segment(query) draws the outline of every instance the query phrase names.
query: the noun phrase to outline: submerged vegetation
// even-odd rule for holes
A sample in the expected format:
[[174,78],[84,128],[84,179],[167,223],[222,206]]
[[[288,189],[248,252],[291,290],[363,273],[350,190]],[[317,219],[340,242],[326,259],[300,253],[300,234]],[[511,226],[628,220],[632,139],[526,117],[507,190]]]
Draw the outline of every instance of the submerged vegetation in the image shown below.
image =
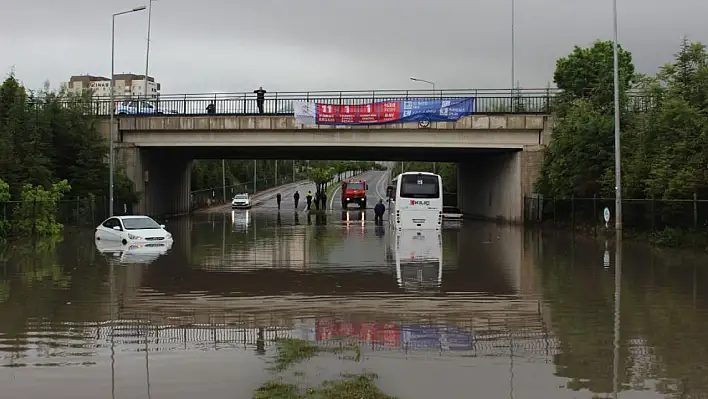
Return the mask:
[[[301,389],[295,384],[284,382],[282,377],[276,380],[268,380],[254,392],[253,399],[395,399],[394,397],[384,394],[375,384],[377,374],[367,373],[359,374],[342,374],[340,378],[325,381],[318,386]],[[277,350],[271,370],[277,372],[282,372],[299,363],[305,361],[325,352],[343,354],[343,360],[359,361],[361,354],[359,346],[341,341],[339,347],[329,348],[324,348],[304,339],[277,339]],[[350,355],[345,355],[346,352],[354,352]]]

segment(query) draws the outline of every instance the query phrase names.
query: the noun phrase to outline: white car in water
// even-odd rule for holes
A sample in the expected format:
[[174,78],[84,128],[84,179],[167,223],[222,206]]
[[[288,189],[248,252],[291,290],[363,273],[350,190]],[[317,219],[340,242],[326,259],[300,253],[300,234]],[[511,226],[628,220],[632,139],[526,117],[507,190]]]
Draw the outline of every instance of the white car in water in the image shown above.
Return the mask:
[[111,217],[107,219],[98,226],[95,231],[95,239],[101,241],[119,242],[124,245],[137,245],[143,247],[162,247],[171,246],[173,239],[171,234],[165,230],[165,226],[159,224],[149,216],[125,215]]
[[231,204],[232,204],[232,208],[250,208],[251,206],[251,200],[249,194],[245,193],[240,193],[242,194],[236,194],[233,198]]

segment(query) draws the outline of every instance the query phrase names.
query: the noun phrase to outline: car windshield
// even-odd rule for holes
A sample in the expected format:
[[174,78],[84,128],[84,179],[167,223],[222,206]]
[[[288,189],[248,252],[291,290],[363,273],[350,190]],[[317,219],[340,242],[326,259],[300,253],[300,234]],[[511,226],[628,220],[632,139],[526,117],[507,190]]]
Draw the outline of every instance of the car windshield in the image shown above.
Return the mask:
[[363,190],[364,188],[364,187],[363,183],[347,183],[346,188],[348,190]]
[[245,194],[239,194],[235,196],[234,199],[246,199],[249,197]]
[[146,217],[140,218],[126,218],[122,220],[124,226],[126,230],[156,229],[160,229],[162,227],[158,224],[153,219]]

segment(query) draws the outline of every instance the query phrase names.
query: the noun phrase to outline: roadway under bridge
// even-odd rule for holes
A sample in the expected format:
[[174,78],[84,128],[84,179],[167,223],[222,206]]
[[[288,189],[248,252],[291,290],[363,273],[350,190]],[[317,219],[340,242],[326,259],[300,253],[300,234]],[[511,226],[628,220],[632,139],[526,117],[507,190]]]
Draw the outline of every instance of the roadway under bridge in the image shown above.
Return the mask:
[[[116,159],[126,170],[143,197],[137,211],[152,215],[183,214],[189,212],[190,173],[192,159],[341,159],[387,161],[419,161],[454,162],[458,164],[458,206],[465,216],[521,222],[524,214],[524,196],[529,196],[542,164],[543,149],[550,141],[553,119],[550,115],[529,114],[475,115],[462,118],[455,122],[435,122],[424,128],[413,122],[383,125],[345,126],[297,125],[294,116],[121,116],[118,121]],[[104,123],[104,133],[108,136],[109,124]]]

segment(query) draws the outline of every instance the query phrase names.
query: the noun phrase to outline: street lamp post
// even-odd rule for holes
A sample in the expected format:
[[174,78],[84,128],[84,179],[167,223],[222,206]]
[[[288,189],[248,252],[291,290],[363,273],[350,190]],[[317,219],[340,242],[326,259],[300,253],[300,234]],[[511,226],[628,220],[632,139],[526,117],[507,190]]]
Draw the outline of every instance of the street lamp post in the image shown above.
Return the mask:
[[144,86],[144,96],[147,100],[148,90],[148,84],[149,54],[150,50],[151,30],[151,15],[152,3],[157,0],[149,0],[148,7],[148,19],[147,36],[146,59],[145,69]]
[[[109,216],[113,216],[114,212],[114,140],[114,116],[115,110],[110,110],[109,133]],[[115,53],[115,18],[118,16],[130,13],[141,11],[146,9],[145,5],[129,10],[112,14],[111,43],[111,73],[110,96],[110,107],[114,107],[114,92],[115,82],[114,75]]]
[[[430,84],[432,87],[433,94],[435,97],[435,83],[431,81],[423,79],[416,78],[414,77],[409,78],[414,81],[426,83]],[[436,162],[433,162],[433,173],[436,173]]]
[[620,134],[620,95],[619,86],[620,82],[619,77],[618,42],[617,2],[617,0],[613,0],[613,54],[614,86],[614,106],[615,160],[615,226],[616,234],[621,234],[622,228],[622,193],[621,170],[621,157]]
[[511,0],[511,89],[513,94],[516,85],[515,78],[515,0]]

